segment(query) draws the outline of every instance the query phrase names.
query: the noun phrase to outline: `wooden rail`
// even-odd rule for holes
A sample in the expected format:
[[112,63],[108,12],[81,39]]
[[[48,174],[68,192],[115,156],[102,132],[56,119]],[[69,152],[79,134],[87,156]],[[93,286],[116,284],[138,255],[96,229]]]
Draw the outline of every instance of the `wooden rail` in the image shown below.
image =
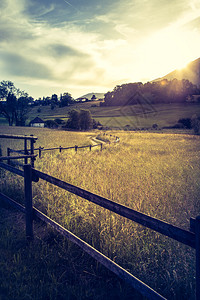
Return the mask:
[[189,232],[172,225],[160,220],[151,217],[145,214],[139,212],[117,203],[90,192],[58,179],[54,177],[44,173],[37,170],[33,170],[33,174],[42,179],[59,187],[72,193],[109,210],[138,223],[176,240],[185,244],[195,249],[195,237],[194,233]]
[[32,135],[29,136],[25,135],[18,135],[4,134],[0,134],[0,138],[12,139],[16,139],[20,140],[18,139],[27,140],[32,140],[36,141],[37,139],[37,137]]
[[10,160],[15,159],[13,160],[18,159],[22,159],[26,158],[24,159],[31,158],[35,158],[38,156],[36,155],[21,155],[17,156],[0,156],[0,160]]
[[[165,298],[118,265],[85,242],[73,234],[32,206],[32,182],[34,178],[36,182],[40,178],[74,194],[88,200],[140,224],[144,226],[152,229],[169,237],[193,248],[196,249],[196,300],[200,300],[200,215],[195,219],[191,219],[191,224],[192,232],[187,231],[157,219],[153,218],[112,201],[70,184],[44,173],[34,169],[29,165],[24,165],[24,172],[18,170],[2,163],[0,163],[0,167],[4,168],[19,175],[24,177],[25,195],[25,209],[14,202],[14,206],[22,211],[26,211],[26,234],[28,239],[33,238],[33,230],[32,223],[34,218],[38,218],[44,221],[80,247],[86,252],[110,270],[126,281],[143,295],[149,299],[165,299]],[[0,193],[0,198],[12,204],[12,199]]]
[[[101,142],[99,143],[94,145],[76,146],[78,145],[67,147],[61,147],[63,146],[47,148],[42,147],[34,148],[35,152],[37,149],[39,152],[39,158],[43,157],[42,156],[42,152],[44,151],[48,151],[59,150],[60,154],[63,150],[75,149],[76,153],[78,149],[90,148],[90,152],[93,147],[101,146],[101,152],[103,148],[103,142]],[[8,148],[7,153],[8,151],[8,157],[12,152],[15,153],[27,154],[32,151],[30,150],[32,149],[27,149],[27,147],[26,145],[26,149],[20,150],[16,150]],[[120,141],[120,138],[112,135],[109,136],[115,138],[115,140],[111,142],[116,143]],[[26,140],[27,139],[31,137],[26,136]],[[109,142],[110,145],[112,143],[110,142]],[[104,133],[104,135],[108,135],[106,134]],[[35,136],[34,138],[36,138]]]
[[[24,142],[24,150],[18,150],[13,150],[9,148],[7,148],[7,156],[9,156],[9,158],[7,160],[9,164],[11,158],[12,159],[16,159],[12,157],[10,157],[10,153],[13,152],[22,153],[22,151],[23,151],[23,154],[27,155],[23,157],[24,159],[24,163],[27,164],[28,162],[28,157],[31,161],[31,166],[34,167],[35,156],[34,155],[34,143],[36,142],[37,138],[36,136],[30,135],[31,136],[23,135],[16,135],[0,134],[0,138],[12,139],[23,140]],[[28,148],[27,142],[29,141],[30,144],[29,149],[30,147],[30,152],[29,154]],[[23,156],[19,157],[22,158],[22,157]],[[29,157],[27,156],[29,155]]]
[[[46,148],[42,147],[36,148],[33,150],[38,150],[39,152],[39,158],[43,157],[42,156],[42,152],[47,151],[59,150],[60,154],[63,150],[66,150],[75,149],[76,153],[78,149],[90,148],[90,152],[93,147],[95,147],[100,146],[101,148],[101,152],[103,148],[103,144],[101,143],[98,144],[94,145],[78,146],[77,145],[68,147],[64,147],[60,146],[58,147]],[[15,150],[8,148],[10,153],[12,152],[15,153],[20,153],[24,154],[24,150]],[[31,149],[27,149],[27,152],[31,151],[29,150]]]

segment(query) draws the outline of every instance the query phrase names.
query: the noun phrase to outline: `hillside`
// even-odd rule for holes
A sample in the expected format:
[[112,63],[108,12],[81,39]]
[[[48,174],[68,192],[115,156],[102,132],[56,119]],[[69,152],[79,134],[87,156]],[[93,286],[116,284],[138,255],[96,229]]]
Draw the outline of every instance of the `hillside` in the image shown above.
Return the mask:
[[164,79],[166,79],[171,80],[175,78],[179,80],[186,79],[187,79],[191,82],[199,87],[200,87],[200,58],[197,59],[191,62],[184,68],[179,70],[175,70],[164,76],[160,78],[153,80],[154,81],[158,81]]
[[88,93],[77,98],[77,99],[80,98],[86,98],[90,100],[91,100],[92,96],[95,95],[97,99],[103,99],[104,98],[104,94],[106,93],[99,93],[91,92],[93,93]]
[[132,128],[148,128],[156,123],[159,127],[172,126],[177,123],[178,120],[182,118],[191,118],[195,114],[200,115],[200,104],[171,104],[170,106],[167,104],[147,105],[131,105],[123,107],[120,106],[100,107],[97,101],[93,101],[91,102],[79,103],[66,107],[61,108],[57,107],[53,110],[48,106],[40,107],[40,112],[38,112],[38,107],[34,107],[30,113],[28,118],[27,123],[34,118],[38,116],[45,121],[50,119],[53,120],[57,118],[61,118],[62,120],[67,121],[68,117],[68,112],[73,109],[79,110],[84,109],[90,110],[93,118],[98,121],[104,126],[112,128],[124,128],[128,125]]

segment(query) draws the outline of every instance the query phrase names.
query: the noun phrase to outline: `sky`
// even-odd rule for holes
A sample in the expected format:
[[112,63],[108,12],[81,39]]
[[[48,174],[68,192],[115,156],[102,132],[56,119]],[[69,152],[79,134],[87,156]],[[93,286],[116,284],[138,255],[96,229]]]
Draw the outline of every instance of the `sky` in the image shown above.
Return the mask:
[[200,57],[200,0],[77,0],[0,0],[0,80],[10,80],[19,88],[35,98],[68,92],[75,98],[90,92],[103,92],[112,91],[116,85],[133,82],[146,82],[163,76],[175,69],[183,67],[189,62]]

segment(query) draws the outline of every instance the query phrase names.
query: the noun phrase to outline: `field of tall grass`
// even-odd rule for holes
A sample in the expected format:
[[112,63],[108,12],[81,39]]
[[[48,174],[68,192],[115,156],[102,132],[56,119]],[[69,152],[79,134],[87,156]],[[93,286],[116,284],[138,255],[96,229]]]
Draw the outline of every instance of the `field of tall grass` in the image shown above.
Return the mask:
[[[110,134],[120,136],[120,143],[103,146],[102,152],[98,149],[92,150],[66,151],[61,153],[57,151],[44,153],[41,159],[37,158],[35,168],[70,183],[129,207],[180,227],[189,230],[189,219],[200,214],[200,167],[199,163],[200,137],[192,135],[178,134],[148,133],[114,131]],[[156,290],[169,299],[194,299],[195,279],[195,255],[194,250],[190,248],[114,214],[87,201],[40,180],[33,185],[34,205],[52,218],[122,266]],[[38,136],[37,145],[45,147],[79,145],[88,144],[90,136],[96,136],[95,132],[80,133],[44,130],[26,128],[26,134],[31,134]],[[22,185],[23,181],[3,171],[2,176],[2,191],[21,202]],[[94,292],[92,296],[88,297],[82,292],[80,298],[68,298],[71,299],[105,299],[105,293]],[[92,268],[93,276],[100,277],[97,266]],[[120,287],[118,292],[123,294],[123,286]],[[124,299],[130,299],[130,293],[127,297],[124,292]],[[13,133],[17,135],[17,128],[13,128]],[[106,286],[110,275],[106,274]],[[18,134],[25,134],[24,132],[18,130]],[[5,128],[1,129],[5,132]]]

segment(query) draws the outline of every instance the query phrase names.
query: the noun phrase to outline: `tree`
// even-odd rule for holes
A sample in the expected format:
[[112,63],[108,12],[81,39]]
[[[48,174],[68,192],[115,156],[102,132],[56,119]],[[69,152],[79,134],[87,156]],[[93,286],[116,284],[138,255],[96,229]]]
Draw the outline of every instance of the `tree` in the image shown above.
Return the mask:
[[0,114],[8,120],[9,126],[13,126],[14,121],[16,125],[20,126],[25,124],[26,115],[30,108],[29,103],[29,99],[28,94],[21,90],[16,88],[12,82],[10,81],[4,81],[0,82]]
[[170,81],[164,79],[159,81],[154,82],[150,82],[143,84],[139,82],[117,85],[112,92],[107,92],[104,96],[104,106],[112,106],[116,105],[121,106],[140,104],[141,100],[145,100],[146,98],[148,104],[153,103],[151,104],[164,103],[185,103],[189,96],[196,95],[200,93],[199,89],[193,84],[188,80],[184,79],[182,80],[174,79]]
[[69,128],[77,130],[88,130],[92,128],[93,126],[93,118],[92,120],[91,114],[89,110],[83,110],[79,111],[75,110],[73,110],[69,112],[69,118],[67,122],[66,127]]
[[53,94],[51,98],[51,109],[53,110],[58,103],[58,96],[55,94]]
[[58,128],[58,124],[53,120],[46,120],[45,122],[45,126],[52,129]]
[[79,111],[78,111],[74,109],[73,110],[69,112],[69,118],[67,122],[66,127],[69,128],[77,130],[79,130],[80,115]]
[[92,95],[91,100],[96,100],[97,99],[95,94],[93,94],[93,97]]
[[63,93],[65,94],[61,95],[60,100],[60,107],[68,106],[69,104],[73,102],[73,98],[72,98],[71,94],[67,93]]
[[79,121],[79,125],[81,130],[88,130],[92,128],[92,125],[93,123],[91,114],[89,110],[81,110],[80,113],[79,119],[80,119]]

